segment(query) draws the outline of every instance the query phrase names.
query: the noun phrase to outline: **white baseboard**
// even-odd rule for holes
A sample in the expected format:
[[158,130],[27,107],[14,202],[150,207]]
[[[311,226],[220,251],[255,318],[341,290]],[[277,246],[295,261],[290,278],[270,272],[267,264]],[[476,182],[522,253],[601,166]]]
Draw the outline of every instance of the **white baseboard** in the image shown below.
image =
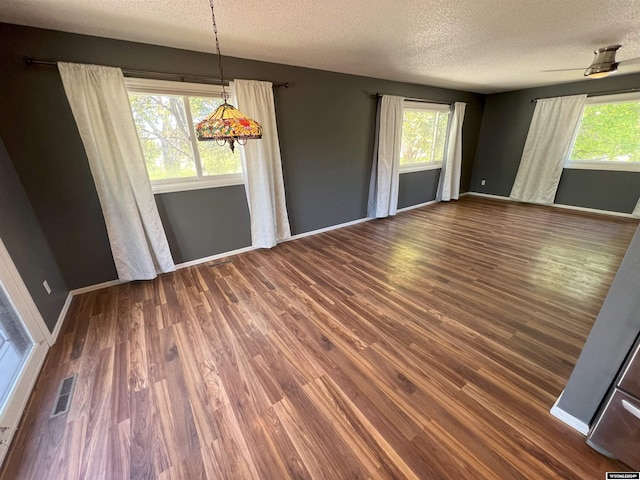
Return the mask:
[[509,197],[502,196],[477,192],[469,191],[470,192],[466,192],[466,195],[476,196],[480,197],[489,198],[497,200],[510,201],[512,202],[516,200],[514,200]]
[[574,206],[558,204],[552,204],[548,206],[559,208],[580,211],[591,213],[595,213],[605,215],[621,217],[626,218],[634,218],[632,214],[595,209]]
[[564,392],[564,389],[554,404],[550,411],[551,415],[552,415],[583,435],[586,436],[589,432],[589,425],[570,414],[558,407],[558,404]]
[[402,208],[397,210],[397,213],[399,213],[430,205],[440,202],[437,200],[433,200],[428,202],[427,202],[410,206]]
[[65,320],[73,298],[73,293],[69,292],[66,299],[62,309],[58,317],[56,324],[52,333],[53,340],[54,344],[56,342],[61,329]]
[[[632,214],[596,209],[553,203],[555,204],[534,204],[536,205],[545,206],[591,213],[613,216],[627,218],[635,218]],[[467,192],[466,194],[474,196],[482,197],[506,201],[516,202],[518,201],[508,197],[476,192]]]
[[[54,342],[62,326],[73,296],[98,290],[121,284],[127,282],[120,280],[115,280],[71,290],[60,315],[53,333]],[[319,234],[369,221],[375,219],[372,217],[365,217],[356,220],[294,235],[289,238],[278,242],[281,243]],[[252,246],[243,248],[177,264],[175,269],[180,269],[255,250]],[[621,213],[564,205],[552,204],[553,207],[610,215],[631,218],[635,218],[630,214]],[[507,201],[516,201],[508,197],[469,191],[460,193],[459,197],[469,195]],[[400,213],[438,203],[436,200],[431,201],[398,209],[397,212]]]
[[74,296],[102,289],[121,284],[126,282],[119,280],[112,280],[114,281],[105,282],[76,289],[70,290],[56,322],[53,332],[51,333],[52,339],[51,346],[56,342],[65,320]]
[[351,226],[369,221],[375,219],[372,217],[365,217],[356,220],[323,228],[306,232],[299,234],[294,235],[286,239],[280,241],[279,243],[289,242],[290,241],[322,233],[328,232],[334,230]]
[[[72,300],[74,296],[98,290],[125,283],[127,281],[118,280],[114,280],[71,290],[69,293],[59,317],[53,333],[54,342],[57,337],[64,321]],[[180,269],[205,263],[251,251],[257,248],[250,246],[186,262],[176,264],[176,269]],[[365,217],[360,219],[319,229],[294,235],[277,243],[282,243],[346,227],[347,227],[375,219],[371,217]],[[437,201],[432,201],[399,209],[398,213],[436,203]]]
[[[322,233],[351,226],[376,219],[373,217],[365,217],[360,219],[315,230],[291,236],[290,238],[283,240],[278,243],[286,242]],[[397,214],[414,209],[438,203],[439,202],[436,200],[431,201],[406,207],[397,210]]]
[[181,269],[216,260],[227,257],[232,256],[251,251],[257,248],[250,246],[230,251],[221,253],[206,257],[201,258],[186,262],[181,263],[175,265],[176,269]]
[[118,280],[114,280],[105,282],[76,289],[70,291],[70,294],[73,296],[82,294],[106,288],[127,282],[122,280],[116,279]]

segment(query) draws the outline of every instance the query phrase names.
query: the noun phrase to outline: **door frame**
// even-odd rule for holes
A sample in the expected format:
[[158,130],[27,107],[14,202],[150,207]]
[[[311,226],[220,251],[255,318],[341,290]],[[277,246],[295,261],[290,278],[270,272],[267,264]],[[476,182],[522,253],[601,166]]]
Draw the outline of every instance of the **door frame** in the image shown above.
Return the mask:
[[[19,422],[46,356],[48,349],[54,343],[54,339],[11,258],[1,238],[0,239],[0,281],[4,287],[9,298],[36,344],[25,361],[24,367],[14,387],[7,400],[4,411],[0,412],[0,442],[5,442],[0,445],[0,465],[2,464]],[[5,426],[6,430],[2,431]]]

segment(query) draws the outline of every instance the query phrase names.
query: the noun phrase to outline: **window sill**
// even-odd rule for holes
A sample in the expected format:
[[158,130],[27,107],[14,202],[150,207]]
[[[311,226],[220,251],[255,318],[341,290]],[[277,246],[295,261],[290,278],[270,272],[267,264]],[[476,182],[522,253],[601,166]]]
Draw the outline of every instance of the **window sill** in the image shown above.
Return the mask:
[[563,168],[568,169],[598,170],[619,171],[640,172],[640,163],[612,162],[571,162],[563,166]]
[[240,185],[244,185],[242,174],[231,174],[227,175],[221,175],[203,180],[190,180],[167,183],[162,183],[152,184],[152,193],[155,194],[171,193],[175,192],[214,188],[220,187]]
[[416,165],[409,165],[400,167],[399,174],[410,173],[421,171],[430,170],[441,169],[443,164],[439,163],[438,164]]

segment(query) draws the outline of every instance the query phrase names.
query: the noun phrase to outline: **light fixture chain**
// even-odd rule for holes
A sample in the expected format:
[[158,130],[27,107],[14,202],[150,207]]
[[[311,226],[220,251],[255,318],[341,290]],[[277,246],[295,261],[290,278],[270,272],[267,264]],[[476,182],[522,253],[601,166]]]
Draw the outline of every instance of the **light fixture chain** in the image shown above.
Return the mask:
[[209,0],[212,16],[212,21],[215,38],[216,44],[216,51],[217,51],[221,82],[223,91],[222,97],[225,101],[228,97],[226,92],[224,78],[222,61],[220,47],[219,43],[217,26],[215,17],[213,0]]
[[241,113],[232,105],[227,102],[229,95],[226,90],[225,85],[222,59],[215,16],[213,0],[209,0],[212,17],[212,22],[216,45],[222,90],[223,103],[217,107],[215,111],[199,122],[195,128],[197,136],[199,141],[213,140],[220,145],[228,144],[233,153],[236,142],[245,146],[247,139],[257,139],[262,138],[263,130],[261,124]]

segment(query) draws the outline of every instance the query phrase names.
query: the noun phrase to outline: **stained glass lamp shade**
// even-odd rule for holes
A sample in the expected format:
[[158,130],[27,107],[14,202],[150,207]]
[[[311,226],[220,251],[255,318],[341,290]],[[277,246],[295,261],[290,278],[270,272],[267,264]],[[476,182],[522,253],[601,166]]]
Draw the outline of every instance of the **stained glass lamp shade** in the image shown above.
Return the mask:
[[259,123],[243,114],[225,100],[213,113],[196,125],[196,132],[198,140],[203,141],[210,140],[214,140],[220,144],[228,142],[231,150],[234,151],[234,142],[244,145],[248,139],[261,139],[263,131],[262,127]]
[[263,131],[262,126],[257,122],[238,111],[235,107],[227,102],[229,95],[226,91],[225,86],[223,68],[214,9],[213,0],[209,0],[212,18],[212,23],[215,39],[216,49],[220,74],[220,82],[223,90],[222,95],[223,103],[211,114],[196,125],[196,136],[199,141],[213,140],[222,145],[228,142],[232,153],[234,150],[235,141],[241,145],[245,145],[248,139],[261,139]]

